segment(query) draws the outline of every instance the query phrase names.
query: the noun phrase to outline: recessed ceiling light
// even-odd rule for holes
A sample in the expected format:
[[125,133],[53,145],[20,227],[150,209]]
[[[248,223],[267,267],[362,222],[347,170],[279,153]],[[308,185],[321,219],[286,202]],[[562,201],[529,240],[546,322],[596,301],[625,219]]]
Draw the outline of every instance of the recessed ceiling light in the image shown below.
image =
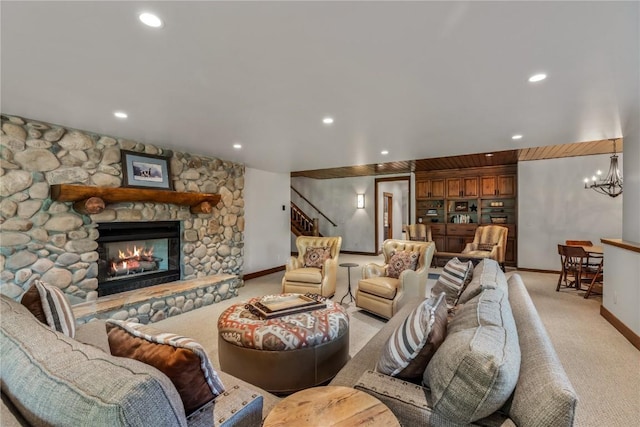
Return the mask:
[[147,12],[140,14],[139,17],[140,21],[146,25],[151,27],[156,28],[162,27],[163,23],[163,21],[157,16],[151,13],[145,13]]
[[242,145],[238,143],[234,143],[236,144],[233,144],[233,148],[236,149],[241,149],[242,147]]
[[322,121],[323,123],[327,125],[332,124],[334,123],[334,119],[331,117],[324,117]]
[[543,80],[547,78],[547,75],[543,73],[539,73],[539,74],[532,75],[528,80],[530,82],[538,82]]
[[387,150],[382,150],[381,153],[383,155],[388,155],[389,153],[389,151]]
[[114,111],[114,116],[118,118],[125,119],[128,117],[128,114],[122,111],[116,111],[115,113]]
[[518,140],[523,138],[523,135],[519,134],[516,134],[511,137],[514,140]]
[[492,153],[486,153],[485,156],[488,157],[492,157],[495,155]]

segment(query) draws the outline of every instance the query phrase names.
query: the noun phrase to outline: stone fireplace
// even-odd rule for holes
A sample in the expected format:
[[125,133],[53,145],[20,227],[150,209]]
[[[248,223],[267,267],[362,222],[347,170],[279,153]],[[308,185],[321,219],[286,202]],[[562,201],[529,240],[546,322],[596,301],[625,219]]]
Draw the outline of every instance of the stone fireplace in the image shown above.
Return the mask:
[[104,223],[98,223],[98,296],[104,296],[112,294],[180,280],[181,276],[180,261],[180,223],[176,221],[163,221],[142,223],[136,222]]
[[[94,304],[103,294],[102,281],[119,291],[100,300],[128,294],[120,291],[143,279],[155,279],[155,273],[175,275],[166,285],[176,290],[162,301],[136,302],[137,306],[114,306],[116,318],[135,318],[142,322],[153,321],[233,296],[242,285],[244,241],[244,165],[210,157],[169,150],[158,146],[3,114],[1,118],[0,153],[0,292],[17,300],[38,279],[61,289],[74,307]],[[219,195],[219,201],[208,211],[195,209],[172,200],[148,200],[141,197],[109,202],[100,213],[89,213],[71,201],[59,201],[51,194],[55,185],[68,185],[107,189],[123,188],[121,150],[166,157],[169,162],[173,194],[207,193]],[[154,253],[143,255],[127,255],[128,247],[99,248],[112,230],[140,231],[149,224],[160,224],[166,222],[173,223],[179,235],[154,248]],[[107,259],[115,258],[110,252],[122,251],[135,264],[117,265],[112,274],[102,271],[101,251],[108,252]],[[154,238],[141,236],[134,239],[143,243]],[[133,292],[152,294],[151,289]]]

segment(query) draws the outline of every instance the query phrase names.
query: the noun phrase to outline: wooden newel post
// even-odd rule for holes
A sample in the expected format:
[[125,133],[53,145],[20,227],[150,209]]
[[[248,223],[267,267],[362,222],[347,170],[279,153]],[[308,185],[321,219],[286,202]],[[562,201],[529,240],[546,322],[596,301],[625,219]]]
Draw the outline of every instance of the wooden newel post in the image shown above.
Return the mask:
[[318,218],[314,218],[312,219],[313,223],[313,236],[319,236],[319,222]]
[[199,214],[201,213],[206,214],[211,213],[213,208],[210,202],[206,201],[202,202],[190,208],[191,213],[195,214]]
[[101,213],[105,208],[105,204],[104,200],[98,197],[89,197],[89,198],[77,201],[73,205],[75,211],[79,213],[88,215]]

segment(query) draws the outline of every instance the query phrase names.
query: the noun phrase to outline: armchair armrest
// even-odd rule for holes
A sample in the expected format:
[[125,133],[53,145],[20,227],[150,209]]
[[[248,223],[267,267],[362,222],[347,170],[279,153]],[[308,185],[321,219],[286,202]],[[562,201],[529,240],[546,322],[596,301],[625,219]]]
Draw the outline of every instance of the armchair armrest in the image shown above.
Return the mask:
[[375,277],[386,276],[386,271],[387,265],[379,265],[374,263],[370,263],[363,266],[362,273],[362,278],[365,279]]
[[405,270],[400,274],[399,279],[398,292],[406,292],[408,296],[417,296],[423,298],[427,297],[427,290],[428,268],[424,267],[415,271],[409,269]]
[[461,253],[465,253],[473,251],[478,250],[478,244],[476,243],[467,243],[465,247],[462,251]]
[[287,272],[290,271],[303,267],[303,265],[298,258],[299,257],[295,257],[291,256],[285,266]]

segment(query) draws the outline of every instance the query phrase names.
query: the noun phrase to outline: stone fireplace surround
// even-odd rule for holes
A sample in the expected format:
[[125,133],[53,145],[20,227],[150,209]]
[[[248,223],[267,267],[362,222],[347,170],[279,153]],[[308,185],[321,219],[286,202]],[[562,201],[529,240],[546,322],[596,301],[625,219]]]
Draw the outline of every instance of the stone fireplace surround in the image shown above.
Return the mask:
[[[155,304],[156,308],[145,313],[157,319],[167,317],[172,306],[174,315],[185,310],[186,293],[193,297],[186,309],[236,295],[238,287],[242,286],[244,211],[244,165],[218,159],[171,151],[150,145],[3,114],[0,138],[0,292],[17,299],[27,290],[34,280],[40,279],[62,289],[73,305],[92,306],[97,310],[97,223],[107,222],[176,220],[181,222],[181,284],[190,283],[177,304],[169,291],[164,290],[161,296],[164,300]],[[73,210],[72,204],[53,201],[50,197],[50,186],[54,184],[77,184],[101,187],[120,187],[122,182],[120,149],[169,157],[174,190],[184,192],[219,193],[222,199],[210,214],[192,214],[188,206],[136,201],[110,204],[99,214],[83,215]],[[114,307],[122,318],[124,311],[137,312],[137,307]]]

